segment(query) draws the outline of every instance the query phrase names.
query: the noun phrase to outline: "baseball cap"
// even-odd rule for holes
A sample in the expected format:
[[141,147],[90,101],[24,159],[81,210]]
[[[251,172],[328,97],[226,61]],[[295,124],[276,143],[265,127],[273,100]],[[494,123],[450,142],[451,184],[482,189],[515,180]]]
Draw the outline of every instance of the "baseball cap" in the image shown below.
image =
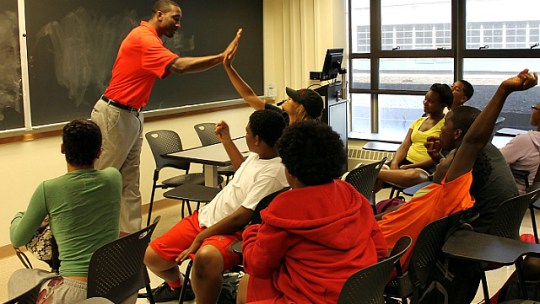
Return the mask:
[[309,89],[305,89],[295,90],[286,86],[286,94],[296,102],[300,103],[305,109],[308,115],[309,115],[313,118],[318,118],[321,116],[323,109],[323,102],[322,98],[318,93],[313,90]]

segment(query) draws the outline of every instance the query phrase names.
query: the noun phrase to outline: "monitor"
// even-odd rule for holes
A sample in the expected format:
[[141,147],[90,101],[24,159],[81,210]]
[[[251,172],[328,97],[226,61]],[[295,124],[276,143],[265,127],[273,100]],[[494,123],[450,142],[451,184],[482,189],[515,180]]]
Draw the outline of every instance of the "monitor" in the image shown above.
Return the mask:
[[337,77],[341,68],[341,64],[343,59],[343,48],[328,49],[326,54],[324,63],[320,78],[320,80],[329,80],[333,79]]

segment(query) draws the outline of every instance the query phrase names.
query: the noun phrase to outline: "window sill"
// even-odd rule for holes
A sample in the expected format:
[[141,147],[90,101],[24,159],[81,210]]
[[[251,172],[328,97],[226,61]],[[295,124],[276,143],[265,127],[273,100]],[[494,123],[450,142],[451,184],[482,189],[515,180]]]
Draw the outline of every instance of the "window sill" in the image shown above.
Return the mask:
[[401,143],[404,137],[405,139],[406,133],[404,132],[397,132],[393,134],[383,134],[371,133],[353,132],[349,132],[348,134],[348,138],[351,139],[371,141],[376,141],[380,142],[393,143],[401,144]]

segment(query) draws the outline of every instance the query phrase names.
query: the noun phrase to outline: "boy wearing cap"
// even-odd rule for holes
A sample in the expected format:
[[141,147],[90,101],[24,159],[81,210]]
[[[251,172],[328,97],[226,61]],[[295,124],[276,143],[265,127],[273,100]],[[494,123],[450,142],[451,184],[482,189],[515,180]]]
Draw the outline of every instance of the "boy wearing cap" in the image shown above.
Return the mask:
[[234,51],[231,57],[225,55],[223,62],[225,70],[231,82],[237,91],[248,104],[256,110],[266,109],[280,112],[283,116],[285,120],[289,125],[298,121],[311,120],[318,120],[322,116],[323,106],[323,101],[321,96],[316,92],[310,89],[305,89],[295,90],[287,87],[286,91],[288,98],[277,104],[283,108],[268,104],[257,96],[250,86],[244,81],[232,65],[232,61],[234,58]]

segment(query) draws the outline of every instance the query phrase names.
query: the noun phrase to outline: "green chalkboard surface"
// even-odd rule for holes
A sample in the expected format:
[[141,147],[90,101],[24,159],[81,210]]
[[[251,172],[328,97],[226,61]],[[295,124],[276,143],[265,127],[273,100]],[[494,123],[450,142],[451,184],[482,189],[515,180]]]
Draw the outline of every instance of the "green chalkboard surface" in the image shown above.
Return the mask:
[[[25,15],[28,53],[30,102],[31,106],[32,124],[36,126],[66,121],[80,117],[89,117],[92,107],[108,84],[119,45],[128,32],[141,21],[149,18],[154,1],[140,0],[25,0]],[[183,11],[182,27],[172,39],[164,38],[165,46],[181,56],[201,56],[219,53],[224,49],[240,27],[245,29],[235,66],[259,95],[263,93],[262,0],[232,0],[226,1],[212,0],[192,1],[178,1]],[[210,70],[199,74],[172,75],[166,79],[156,81],[147,109],[165,109],[239,98],[220,65]]]
[[0,51],[3,57],[0,66],[0,130],[20,128],[24,126],[24,122],[22,98],[21,66],[19,40],[17,0],[2,0],[0,3]]

